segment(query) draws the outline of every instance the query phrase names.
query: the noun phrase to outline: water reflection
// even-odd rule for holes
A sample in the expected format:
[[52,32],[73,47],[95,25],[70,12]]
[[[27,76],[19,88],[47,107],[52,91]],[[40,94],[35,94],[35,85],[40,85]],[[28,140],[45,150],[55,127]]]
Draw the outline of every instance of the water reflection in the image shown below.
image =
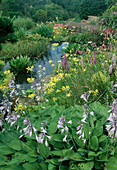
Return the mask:
[[[45,75],[45,76],[50,75],[55,67],[56,66],[53,67],[50,65],[55,64],[55,65],[59,62],[56,61],[62,60],[62,55],[63,57],[64,53],[62,50],[62,47],[67,47],[68,45],[68,43],[64,42],[62,44],[56,47],[55,48],[52,44],[51,47],[51,49],[47,56],[44,56],[38,59],[36,59],[36,63],[32,66],[34,66],[33,71],[33,75],[32,75],[35,79],[36,82],[40,81],[39,80],[38,72],[39,70],[39,65],[42,65],[42,69],[44,67],[46,68]],[[17,84],[21,84],[22,87],[26,89],[30,88],[31,85],[27,82],[27,78],[30,76],[26,74],[24,75],[25,74],[21,74],[16,77],[16,82]],[[8,70],[9,65],[8,62],[6,65]],[[52,63],[51,64],[47,61],[52,60]]]

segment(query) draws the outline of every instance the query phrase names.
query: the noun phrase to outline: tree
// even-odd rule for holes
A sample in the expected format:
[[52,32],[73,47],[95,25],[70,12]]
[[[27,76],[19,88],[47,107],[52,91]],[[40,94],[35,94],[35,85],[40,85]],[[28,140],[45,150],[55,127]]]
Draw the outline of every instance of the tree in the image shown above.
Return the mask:
[[47,19],[47,12],[45,10],[41,9],[37,10],[34,16],[33,16],[35,20],[36,21],[42,22],[40,21],[45,22]]
[[80,5],[80,15],[81,19],[88,19],[89,14],[90,15],[94,16],[98,16],[102,14],[106,8],[105,0],[83,0]]

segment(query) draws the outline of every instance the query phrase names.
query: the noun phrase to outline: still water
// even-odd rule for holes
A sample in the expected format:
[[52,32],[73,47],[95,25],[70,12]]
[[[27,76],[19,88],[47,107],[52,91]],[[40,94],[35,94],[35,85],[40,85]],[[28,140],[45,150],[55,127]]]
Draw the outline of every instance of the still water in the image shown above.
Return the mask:
[[[39,65],[42,65],[42,69],[44,67],[46,68],[45,75],[45,76],[50,75],[51,75],[55,67],[54,65],[54,67],[50,66],[53,64],[55,65],[59,62],[58,61],[63,59],[64,52],[62,50],[68,46],[68,43],[66,42],[64,42],[62,43],[56,47],[53,46],[53,44],[51,44],[50,51],[47,56],[44,56],[38,59],[36,59],[36,61],[34,65],[32,66],[34,66],[33,70],[33,74],[32,77],[34,77],[36,82],[39,82],[39,72],[38,74],[39,69]],[[27,74],[25,75],[23,74],[22,76],[22,74],[18,76],[17,79],[16,83],[18,84],[22,84],[21,85],[25,90],[30,88],[31,86],[32,85],[27,82]],[[7,62],[5,68],[5,69],[9,69],[9,62]],[[47,61],[52,60],[52,63],[51,64]]]

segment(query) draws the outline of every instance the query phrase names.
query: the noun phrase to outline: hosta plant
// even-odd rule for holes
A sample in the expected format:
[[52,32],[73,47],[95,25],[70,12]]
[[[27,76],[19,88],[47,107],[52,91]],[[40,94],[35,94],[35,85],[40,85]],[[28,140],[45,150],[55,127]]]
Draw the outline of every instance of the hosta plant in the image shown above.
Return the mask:
[[[80,170],[85,169],[102,169],[106,168],[109,170],[116,169],[117,162],[116,129],[114,129],[113,124],[110,118],[112,118],[112,114],[116,115],[116,108],[117,104],[116,99],[113,103],[111,113],[108,113],[108,106],[104,106],[99,103],[95,102],[89,105],[89,107],[87,103],[84,107],[76,105],[67,109],[56,105],[52,107],[50,106],[44,109],[40,109],[40,106],[31,106],[27,111],[23,112],[19,110],[16,115],[10,117],[6,117],[6,121],[10,122],[11,130],[7,132],[7,129],[10,129],[8,123],[6,127],[6,132],[1,133],[0,138],[1,145],[0,148],[0,169],[9,168],[30,168],[41,169],[47,170],[50,169],[63,169],[67,170],[76,169]],[[88,93],[81,96],[86,100],[88,99]],[[17,126],[18,133],[13,132]],[[113,119],[114,123],[117,121]]]

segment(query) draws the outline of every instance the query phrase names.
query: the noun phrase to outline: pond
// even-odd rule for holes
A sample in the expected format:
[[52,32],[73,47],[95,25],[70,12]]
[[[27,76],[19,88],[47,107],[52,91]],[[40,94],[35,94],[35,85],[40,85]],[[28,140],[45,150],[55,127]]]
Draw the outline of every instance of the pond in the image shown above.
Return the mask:
[[[63,53],[62,49],[67,47],[68,45],[68,43],[66,42],[64,42],[62,43],[56,47],[51,44],[50,51],[47,56],[44,56],[40,58],[35,60],[37,62],[32,66],[34,66],[33,70],[33,74],[34,73],[32,77],[34,77],[36,82],[39,82],[39,72],[38,74],[39,69],[39,65],[42,65],[42,69],[44,67],[46,68],[45,75],[45,76],[50,75],[51,75],[55,67],[59,60],[60,60],[64,59],[61,57],[64,55],[64,51]],[[30,88],[31,86],[32,85],[27,82],[27,76],[30,77],[27,75],[22,74],[18,76],[16,82],[17,84],[21,84],[22,87],[26,90]],[[7,62],[4,69],[9,69],[9,62]],[[52,60],[52,62],[50,65],[49,61],[50,60]],[[53,68],[51,65],[53,64],[55,65]]]

